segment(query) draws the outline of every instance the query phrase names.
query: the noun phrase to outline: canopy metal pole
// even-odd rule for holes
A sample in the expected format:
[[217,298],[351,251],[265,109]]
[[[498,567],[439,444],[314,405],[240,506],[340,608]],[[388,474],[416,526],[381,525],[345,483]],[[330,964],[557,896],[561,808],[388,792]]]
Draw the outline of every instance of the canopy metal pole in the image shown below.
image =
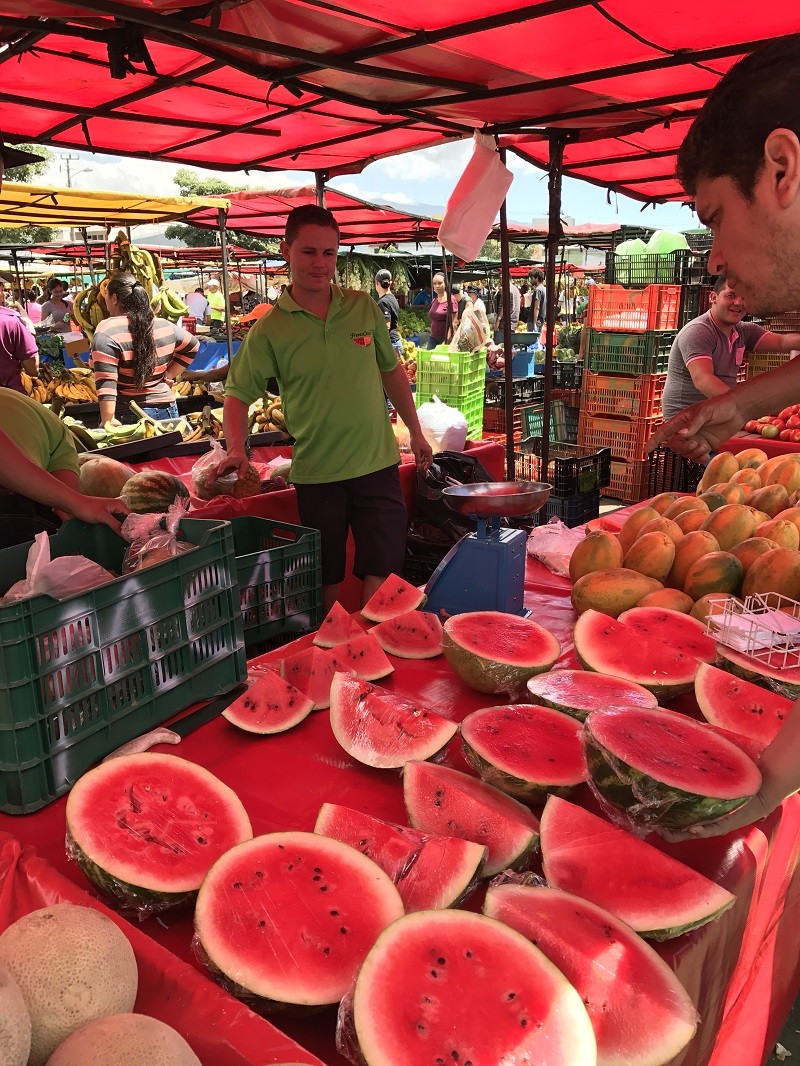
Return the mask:
[[20,303],[25,313],[27,314],[24,297],[24,286],[20,276],[19,265],[16,249],[11,249],[14,272],[17,283],[17,287],[20,293]]
[[239,284],[240,304],[243,315],[245,312],[243,301],[244,292],[243,291],[242,281],[241,260],[240,258],[234,257],[234,261],[236,265]]
[[315,171],[315,177],[316,197],[318,206],[325,208],[325,183],[327,176],[327,171]]
[[[507,480],[515,480],[514,433],[513,425],[514,413],[513,374],[513,337],[511,327],[511,289],[509,246],[507,219],[507,207],[505,197],[500,208],[500,240],[501,272],[500,283],[503,314],[504,375],[505,391],[506,464]],[[506,163],[506,150],[500,147],[499,152],[502,163]]]
[[541,464],[540,479],[546,483],[548,479],[551,404],[552,393],[554,341],[557,307],[556,290],[556,260],[559,244],[563,237],[563,229],[561,220],[562,176],[564,148],[567,140],[567,134],[559,129],[548,132],[549,150],[548,195],[549,201],[548,235],[546,245],[546,312],[547,332],[545,361]]
[[[91,250],[89,243],[87,229],[86,227],[80,227],[79,231],[81,234],[86,252],[89,271],[93,287],[97,284],[92,257]],[[107,273],[111,274],[110,266],[108,259],[108,245],[106,241]]]
[[218,211],[218,218],[222,264],[222,287],[225,304],[226,337],[229,363],[233,360],[233,343],[228,274],[228,255],[226,225],[227,211],[221,207]]

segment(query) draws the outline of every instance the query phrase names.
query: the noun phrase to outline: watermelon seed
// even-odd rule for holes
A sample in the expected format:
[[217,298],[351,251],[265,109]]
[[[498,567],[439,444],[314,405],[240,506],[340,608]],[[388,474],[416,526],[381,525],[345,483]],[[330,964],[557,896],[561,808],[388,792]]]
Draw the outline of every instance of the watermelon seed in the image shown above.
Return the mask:
[[437,960],[437,964],[441,966],[445,965],[446,961],[444,957],[439,957]]
[[434,979],[438,978],[438,971],[434,969],[430,970],[430,974]]
[[264,874],[263,871],[258,871],[258,869],[255,873],[255,877],[263,878]]
[[368,843],[366,839],[363,839],[359,841],[359,847],[363,847],[367,846],[367,842]]
[[506,997],[507,1000],[510,1001],[514,1000],[516,997],[516,993],[514,992],[509,992]]
[[205,838],[201,837],[197,837],[197,842],[202,845],[206,844],[206,842]]
[[320,874],[315,874],[312,878],[313,883],[314,882],[318,882],[322,879]]
[[324,947],[322,950],[323,955],[328,956],[330,953],[330,947]]
[[528,1023],[528,1019],[524,1018],[520,1018],[520,1024],[523,1028],[527,1027]]
[[347,927],[341,926],[339,932],[340,930],[340,934],[345,935],[349,932],[348,931]]
[[322,892],[326,892],[328,891],[328,887],[327,885],[324,885],[320,886],[320,891]]
[[473,957],[473,953],[471,951],[467,950],[466,949],[465,954],[466,958],[471,958]]
[[260,920],[258,924],[259,928],[263,928],[267,925],[264,919]]
[[242,888],[242,882],[234,882],[232,887],[235,889],[239,889]]
[[330,916],[339,916],[340,911],[336,910],[331,910],[330,912]]
[[456,1050],[452,1050],[451,1052],[451,1056],[454,1060],[458,1060],[459,1058],[459,1054]]

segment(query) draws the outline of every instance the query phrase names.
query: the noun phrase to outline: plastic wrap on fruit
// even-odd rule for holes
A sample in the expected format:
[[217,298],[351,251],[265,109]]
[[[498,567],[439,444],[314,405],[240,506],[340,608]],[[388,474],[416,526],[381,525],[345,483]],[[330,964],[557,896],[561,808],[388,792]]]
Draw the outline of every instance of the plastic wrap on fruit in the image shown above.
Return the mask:
[[211,443],[211,449],[198,459],[192,468],[191,474],[194,491],[199,498],[209,500],[219,496],[230,496],[236,498],[243,498],[260,494],[261,490],[261,478],[255,466],[249,464],[246,474],[240,478],[235,470],[220,477],[217,472],[227,453],[215,438]]
[[123,565],[123,573],[131,573],[173,558],[195,548],[193,544],[181,539],[180,522],[186,516],[188,509],[188,501],[179,497],[169,508],[166,514],[140,515],[131,514],[126,518],[122,528],[122,535],[130,541]]
[[368,1066],[360,1050],[356,1033],[354,1015],[354,1006],[355,980],[339,1005],[337,1016],[335,1041],[337,1052],[355,1066]]
[[582,529],[567,527],[560,519],[552,518],[549,522],[533,529],[529,535],[526,546],[528,555],[541,562],[552,572],[562,576],[568,576],[570,559],[575,548],[584,538],[585,534]]

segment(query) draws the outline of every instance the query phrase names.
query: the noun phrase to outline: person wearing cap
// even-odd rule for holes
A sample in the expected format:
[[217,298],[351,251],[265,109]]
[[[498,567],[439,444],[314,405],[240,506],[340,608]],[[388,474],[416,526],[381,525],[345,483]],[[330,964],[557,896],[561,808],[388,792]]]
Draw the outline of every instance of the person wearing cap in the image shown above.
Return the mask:
[[398,328],[399,313],[400,309],[397,299],[391,290],[392,280],[391,272],[387,269],[381,269],[376,273],[374,281],[376,292],[378,297],[377,302],[386,321],[391,343],[400,358],[403,354],[403,344]]
[[224,323],[227,314],[227,310],[225,298],[220,288],[220,282],[215,278],[211,278],[208,282],[207,289],[205,294],[209,307],[208,317],[211,323]]
[[477,312],[486,315],[486,306],[484,301],[481,297],[481,288],[475,283],[469,283],[466,287],[466,293],[469,300],[471,301],[473,309]]

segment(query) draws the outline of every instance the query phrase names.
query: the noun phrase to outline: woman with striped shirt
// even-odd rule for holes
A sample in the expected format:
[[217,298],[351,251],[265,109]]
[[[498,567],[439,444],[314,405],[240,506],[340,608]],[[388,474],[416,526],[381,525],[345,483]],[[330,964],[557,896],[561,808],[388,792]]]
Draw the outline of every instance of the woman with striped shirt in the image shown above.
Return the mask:
[[155,318],[146,289],[130,274],[120,273],[112,276],[106,291],[106,304],[111,316],[99,325],[93,337],[91,360],[97,386],[101,423],[124,424],[139,420],[128,406],[133,400],[153,419],[170,419],[179,417],[170,382],[193,361],[199,345],[197,338],[166,319]]

